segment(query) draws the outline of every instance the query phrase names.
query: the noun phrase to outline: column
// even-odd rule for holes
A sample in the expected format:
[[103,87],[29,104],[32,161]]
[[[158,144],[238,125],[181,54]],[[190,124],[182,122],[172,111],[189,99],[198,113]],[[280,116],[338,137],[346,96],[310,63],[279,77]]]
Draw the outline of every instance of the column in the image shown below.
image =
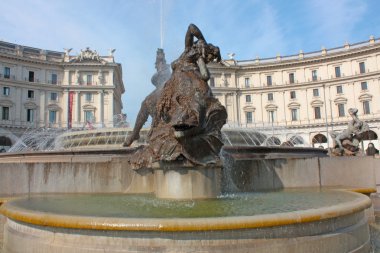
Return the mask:
[[14,105],[15,109],[14,111],[15,113],[14,117],[15,123],[15,125],[21,125],[22,117],[23,113],[22,112],[24,108],[23,107],[23,102],[22,97],[23,99],[22,88],[15,88],[15,101]]
[[64,76],[62,81],[62,85],[68,85],[72,84],[70,82],[70,77],[69,72],[70,74],[69,70],[64,70]]
[[62,106],[62,112],[63,114],[61,118],[62,118],[62,126],[64,127],[68,127],[68,116],[69,98],[69,90],[67,89],[66,88],[63,92],[63,96],[62,101],[63,99]]
[[99,122],[101,127],[104,127],[104,90],[102,90],[98,93],[100,94],[100,101],[99,99],[100,106],[99,104],[100,112],[100,118]]
[[114,72],[115,71],[111,70],[110,69],[108,78],[108,82],[110,85],[114,85]]
[[80,127],[81,125],[81,98],[80,91],[77,91],[76,94],[76,110],[75,121],[77,125],[77,127]]
[[74,102],[75,100],[75,105],[73,105],[73,127],[81,127],[80,119],[81,117],[81,110],[80,108],[81,104],[80,95],[80,91],[75,91],[75,97]]
[[286,127],[288,122],[287,121],[286,112],[286,108],[285,95],[285,91],[282,92],[283,108],[283,115],[284,113],[283,117],[285,124]]
[[241,126],[242,123],[240,117],[240,101],[241,93],[242,92],[238,91],[236,93],[236,118],[238,126]]
[[[19,65],[17,65],[15,76],[15,79],[19,81],[21,80],[22,81],[24,80],[23,73],[23,66]],[[12,72],[11,75],[13,75]]]
[[264,127],[264,118],[263,114],[264,116],[263,101],[263,93],[260,93],[261,97],[260,95],[260,105],[261,109],[260,107],[261,117],[262,124]]
[[[330,142],[328,122],[328,109],[327,105],[328,105],[326,97],[326,86],[324,83],[322,87],[323,89],[323,95],[325,116],[325,123],[326,135],[328,148],[330,146]],[[331,140],[331,144],[332,146],[332,142]],[[332,101],[330,100],[329,100],[330,102]]]
[[37,75],[37,79],[39,79],[39,83],[48,83],[48,80],[50,81],[52,81],[48,79],[50,78],[51,78],[51,76],[49,77],[46,75],[48,74],[46,70],[45,69],[41,69],[41,70],[36,73],[38,73]]
[[47,97],[46,95],[46,91],[42,90],[40,90],[39,93],[39,102],[40,102],[39,106],[39,110],[38,109],[37,107],[37,112],[39,111],[39,115],[39,117],[35,119],[40,121],[38,123],[39,126],[44,125],[44,126],[49,125],[46,123],[49,123],[47,119],[46,121],[46,112],[47,114],[46,107],[46,101]]
[[[309,112],[309,102],[308,95],[308,91],[309,90],[305,89],[306,101],[306,111],[307,121],[309,125],[310,123],[310,114],[314,113],[313,112]],[[301,108],[300,111],[301,113]]]
[[115,105],[114,106],[115,101],[113,97],[114,92],[113,91],[109,91],[107,97],[108,95],[108,117],[107,122],[109,122],[111,128],[112,126],[113,128],[113,117],[115,113],[114,107]]
[[230,95],[232,98],[232,106],[233,118],[234,124],[238,124],[237,111],[239,109],[235,108],[237,107],[237,96],[235,94],[237,93],[233,92],[235,93],[230,93]]
[[76,70],[75,73],[74,80],[72,80],[72,83],[78,85],[82,84],[81,83],[81,78],[80,74],[78,70]]

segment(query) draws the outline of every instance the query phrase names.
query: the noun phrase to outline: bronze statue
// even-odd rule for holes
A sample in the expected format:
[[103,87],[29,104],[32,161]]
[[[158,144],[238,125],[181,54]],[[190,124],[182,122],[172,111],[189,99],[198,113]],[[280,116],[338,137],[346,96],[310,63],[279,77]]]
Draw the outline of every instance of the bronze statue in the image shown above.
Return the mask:
[[348,111],[352,119],[348,124],[347,129],[346,129],[340,133],[333,132],[329,133],[334,140],[334,147],[332,153],[334,155],[356,155],[359,151],[359,145],[362,140],[364,136],[363,135],[369,131],[369,127],[367,123],[358,119],[357,112],[359,111],[355,108],[350,108]]
[[198,27],[192,24],[188,28],[185,39],[185,49],[179,58],[172,63],[172,68],[173,72],[169,80],[165,83],[160,97],[157,102],[156,109],[156,115],[153,119],[151,131],[148,137],[148,146],[139,149],[135,155],[131,158],[131,162],[136,168],[147,167],[154,162],[160,162],[162,163],[176,161],[191,166],[214,164],[219,163],[219,153],[222,146],[221,129],[225,123],[227,118],[227,114],[225,109],[216,98],[214,98],[210,88],[207,83],[210,77],[206,64],[213,61],[220,62],[221,58],[219,48],[207,42]]
[[141,129],[147,120],[150,115],[153,121],[156,113],[156,107],[157,101],[160,96],[163,87],[165,83],[170,77],[171,72],[168,64],[166,64],[165,54],[163,50],[159,48],[157,51],[156,58],[155,67],[157,71],[152,77],[151,80],[152,84],[157,88],[153,92],[146,97],[142,103],[140,110],[138,114],[134,128],[131,134],[127,138],[123,145],[124,146],[131,146],[132,142],[139,139],[140,137],[139,133]]

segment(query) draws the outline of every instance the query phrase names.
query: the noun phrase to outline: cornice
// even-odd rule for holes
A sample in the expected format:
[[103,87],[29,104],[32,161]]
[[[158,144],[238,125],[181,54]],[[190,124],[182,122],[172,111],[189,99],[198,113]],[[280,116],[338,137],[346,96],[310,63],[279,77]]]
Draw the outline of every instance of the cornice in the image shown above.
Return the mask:
[[380,46],[369,46],[364,49],[363,48],[357,49],[358,51],[355,49],[342,53],[337,53],[329,55],[315,57],[306,59],[298,60],[293,60],[288,62],[286,61],[279,61],[278,63],[267,65],[263,65],[265,64],[260,65],[248,66],[248,67],[240,65],[240,70],[263,69],[269,69],[286,68],[304,66],[311,65],[319,63],[332,62],[337,60],[353,58],[359,55],[367,55],[373,52],[378,51],[380,52]]
[[118,64],[117,63],[105,62],[107,63],[87,62],[80,63],[72,62],[63,62],[63,58],[61,62],[48,61],[48,60],[35,59],[27,57],[20,56],[8,54],[0,52],[0,59],[2,58],[7,59],[18,62],[22,62],[32,64],[50,66],[54,66],[58,68],[73,67],[73,68],[90,67],[104,68],[105,67],[118,68]]
[[283,69],[302,66],[306,66],[320,63],[331,62],[339,60],[345,60],[362,55],[365,56],[374,52],[379,51],[380,53],[380,44],[376,44],[374,45],[369,45],[358,48],[351,49],[347,49],[347,51],[331,53],[308,58],[289,60],[280,60],[276,62],[265,63],[259,62],[258,63],[254,62],[245,65],[239,64],[239,62],[235,65],[228,66],[220,64],[212,63],[207,66],[212,70],[225,71],[229,70],[233,72],[234,71],[265,71],[277,69]]
[[4,53],[0,52],[0,58],[4,58],[20,62],[26,62],[34,64],[47,65],[53,65],[58,67],[62,67],[61,62],[56,62],[44,60],[25,57],[14,55]]

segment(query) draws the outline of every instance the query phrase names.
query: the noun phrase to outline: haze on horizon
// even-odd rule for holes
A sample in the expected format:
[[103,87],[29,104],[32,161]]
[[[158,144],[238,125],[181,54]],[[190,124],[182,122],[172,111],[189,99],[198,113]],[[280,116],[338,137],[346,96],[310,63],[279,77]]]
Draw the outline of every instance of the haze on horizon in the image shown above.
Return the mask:
[[[295,0],[290,1],[272,0],[265,1],[253,0],[237,1],[227,0],[97,0],[57,0],[53,1],[41,0],[15,0],[6,6],[0,18],[0,40],[23,45],[62,52],[64,48],[73,48],[72,56],[88,46],[103,55],[107,55],[110,48],[116,48],[115,60],[123,65],[123,79],[126,91],[123,97],[124,112],[128,114],[128,119],[133,125],[142,101],[154,88],[150,80],[155,71],[154,64],[156,51],[160,46],[162,40],[168,64],[176,59],[183,50],[185,33],[188,25],[193,22],[201,29],[207,41],[220,47],[224,59],[228,53],[235,53],[235,59],[244,60],[282,55],[297,54],[301,49],[305,52],[320,50],[322,46],[329,48],[341,46],[346,42],[353,43],[368,40],[370,35],[380,38],[380,17],[378,13],[380,2],[371,0],[311,0],[307,1]],[[162,20],[163,38],[159,28]],[[161,1],[163,8],[161,17]]]

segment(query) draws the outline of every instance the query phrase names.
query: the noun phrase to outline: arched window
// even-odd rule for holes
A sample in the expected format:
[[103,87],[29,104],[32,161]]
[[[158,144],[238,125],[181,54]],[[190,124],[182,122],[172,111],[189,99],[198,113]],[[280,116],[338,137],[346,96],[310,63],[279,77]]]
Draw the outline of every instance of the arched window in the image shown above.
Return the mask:
[[314,144],[328,143],[327,142],[327,137],[325,135],[321,134],[317,134],[313,137],[312,142]]

